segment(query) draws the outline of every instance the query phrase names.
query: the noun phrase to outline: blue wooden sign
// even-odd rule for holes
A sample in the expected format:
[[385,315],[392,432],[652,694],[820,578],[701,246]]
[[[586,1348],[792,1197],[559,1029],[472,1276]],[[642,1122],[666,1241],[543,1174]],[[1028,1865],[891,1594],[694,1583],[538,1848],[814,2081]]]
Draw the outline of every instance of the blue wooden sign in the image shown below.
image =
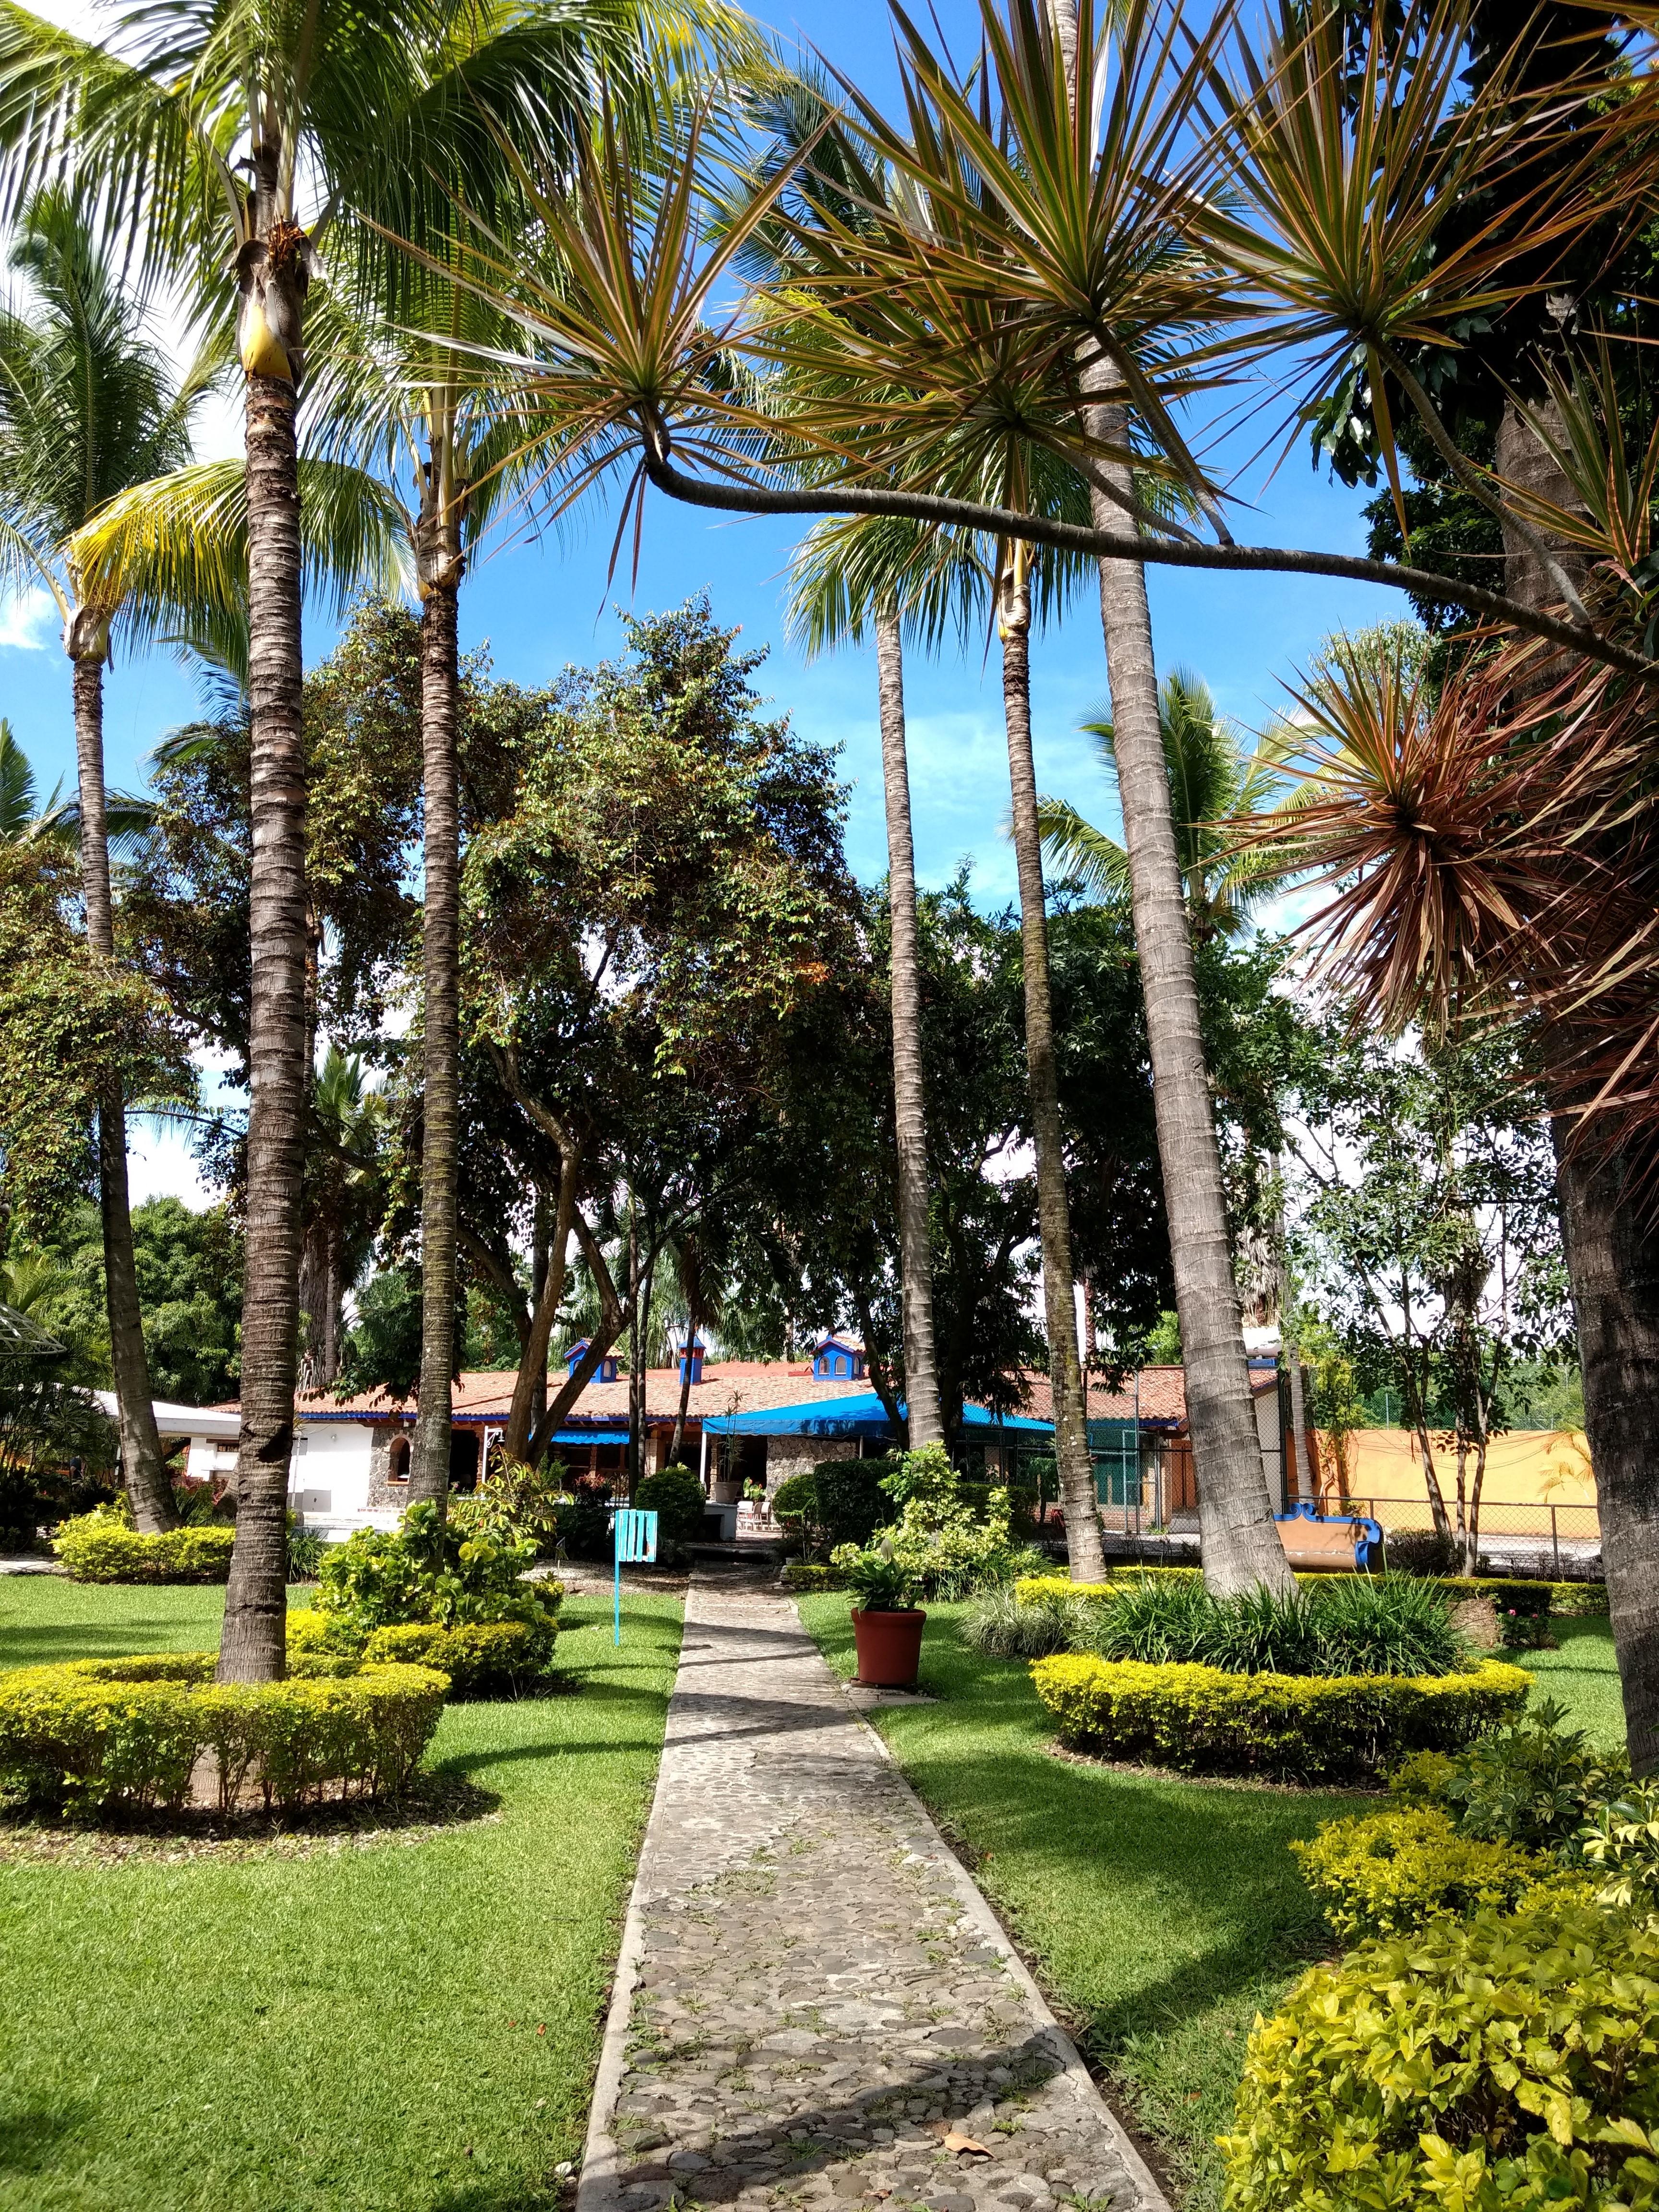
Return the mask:
[[657,1558],[658,1513],[619,1506],[613,1514],[614,1562],[613,1640],[617,1646],[621,1642],[620,1613],[621,1570],[623,1563],[653,1563]]

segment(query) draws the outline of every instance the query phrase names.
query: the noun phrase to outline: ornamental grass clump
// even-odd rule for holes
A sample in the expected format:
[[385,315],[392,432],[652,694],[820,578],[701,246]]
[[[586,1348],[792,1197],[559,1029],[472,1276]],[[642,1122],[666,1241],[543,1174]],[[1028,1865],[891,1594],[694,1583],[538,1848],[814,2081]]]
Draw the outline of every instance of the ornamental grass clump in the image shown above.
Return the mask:
[[1428,1583],[1401,1577],[1362,1578],[1355,1576],[1281,1595],[1260,1588],[1226,1598],[1215,1598],[1197,1579],[1125,1581],[1089,1607],[1085,1646],[1103,1658],[1156,1663],[1197,1663],[1243,1674],[1426,1676],[1452,1673],[1466,1662],[1466,1647],[1451,1624],[1446,1601]]
[[961,1634],[969,1648],[988,1657],[1030,1660],[1073,1650],[1084,1630],[1075,1602],[1048,1594],[1022,1600],[1012,1589],[1004,1587],[985,1593],[970,1603],[962,1620]]

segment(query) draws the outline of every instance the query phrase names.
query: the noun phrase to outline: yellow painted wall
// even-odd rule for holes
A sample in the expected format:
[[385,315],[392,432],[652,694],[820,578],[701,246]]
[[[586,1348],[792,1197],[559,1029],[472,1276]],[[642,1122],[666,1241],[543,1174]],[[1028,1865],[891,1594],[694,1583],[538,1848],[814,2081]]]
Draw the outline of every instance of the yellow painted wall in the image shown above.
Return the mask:
[[[1599,1535],[1594,1478],[1583,1432],[1518,1431],[1499,1437],[1490,1446],[1481,1504],[1481,1524],[1491,1533],[1548,1534],[1553,1506],[1562,1538]],[[1373,1500],[1375,1515],[1386,1527],[1427,1526],[1427,1492],[1417,1440],[1410,1432],[1396,1429],[1366,1429],[1348,1438],[1349,1492],[1353,1500]],[[1455,1488],[1455,1455],[1437,1448],[1434,1459],[1443,1491],[1449,1504]]]

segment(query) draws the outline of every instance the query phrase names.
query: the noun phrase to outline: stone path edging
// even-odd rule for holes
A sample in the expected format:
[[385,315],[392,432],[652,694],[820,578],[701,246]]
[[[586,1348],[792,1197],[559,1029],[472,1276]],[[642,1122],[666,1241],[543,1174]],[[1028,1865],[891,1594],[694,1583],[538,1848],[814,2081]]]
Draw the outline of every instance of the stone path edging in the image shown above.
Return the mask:
[[[948,1846],[881,1737],[854,1710],[786,1599],[695,1576],[660,1768],[623,1931],[578,2186],[576,2212],[657,2212],[672,2203],[737,2203],[738,2212],[852,2212],[916,2204],[937,2212],[1057,2212],[1056,2197],[1120,2212],[1170,2212],[1170,2206],[972,1878]],[[985,2139],[990,2155],[946,2154],[942,2137],[952,2125]],[[769,1924],[763,1898],[782,1893],[787,1908]],[[804,1942],[797,1974],[790,1982],[791,1946]],[[708,2057],[705,2012],[719,2049]],[[742,1940],[744,1899],[753,1936]],[[850,1880],[860,1909],[846,1910]]]

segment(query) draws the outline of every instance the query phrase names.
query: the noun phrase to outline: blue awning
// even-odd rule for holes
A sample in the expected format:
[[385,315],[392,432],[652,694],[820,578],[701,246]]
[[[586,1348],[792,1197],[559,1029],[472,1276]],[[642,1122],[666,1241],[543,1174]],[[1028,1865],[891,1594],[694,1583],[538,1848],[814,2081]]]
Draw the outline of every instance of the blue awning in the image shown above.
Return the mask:
[[556,1444],[626,1444],[629,1432],[625,1424],[563,1428],[553,1433],[550,1442]]
[[[874,1392],[703,1419],[705,1434],[814,1437],[833,1439],[890,1437],[890,1425],[880,1398]],[[1054,1434],[1051,1423],[1012,1415],[997,1416],[981,1406],[964,1404],[962,1424],[969,1431],[1048,1437]]]

